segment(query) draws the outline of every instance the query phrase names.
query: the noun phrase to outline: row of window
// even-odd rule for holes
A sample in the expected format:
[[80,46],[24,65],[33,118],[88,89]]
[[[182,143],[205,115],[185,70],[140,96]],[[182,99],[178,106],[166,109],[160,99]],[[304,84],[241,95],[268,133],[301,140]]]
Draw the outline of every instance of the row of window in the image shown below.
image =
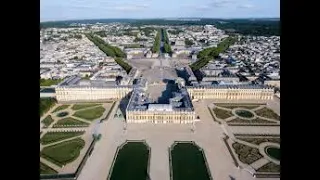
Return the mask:
[[191,116],[155,116],[157,117],[151,116],[128,116],[128,119],[144,120],[193,120],[193,117]]

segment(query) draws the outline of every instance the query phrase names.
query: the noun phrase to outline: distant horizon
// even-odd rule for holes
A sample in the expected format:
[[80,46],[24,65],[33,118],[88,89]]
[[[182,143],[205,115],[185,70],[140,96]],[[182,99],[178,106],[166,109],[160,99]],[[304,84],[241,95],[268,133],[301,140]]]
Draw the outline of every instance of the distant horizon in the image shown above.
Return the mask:
[[48,0],[40,0],[40,22],[60,21],[64,21],[82,19],[97,19],[105,17],[110,19],[115,18],[153,19],[158,18],[183,17],[197,17],[202,18],[206,17],[215,18],[227,18],[231,19],[238,18],[249,18],[276,17],[280,17],[280,0],[269,0],[265,1],[257,0],[185,0],[181,1],[165,0],[116,0],[118,1],[110,0],[54,0],[56,1]]
[[229,17],[231,18],[224,17],[218,18],[220,17],[160,17],[158,18],[93,18],[75,19],[55,20],[41,21],[40,19],[40,23],[53,22],[59,22],[74,21],[78,21],[95,20],[161,20],[178,19],[223,19],[227,20],[238,19],[279,19],[280,21],[280,17]]

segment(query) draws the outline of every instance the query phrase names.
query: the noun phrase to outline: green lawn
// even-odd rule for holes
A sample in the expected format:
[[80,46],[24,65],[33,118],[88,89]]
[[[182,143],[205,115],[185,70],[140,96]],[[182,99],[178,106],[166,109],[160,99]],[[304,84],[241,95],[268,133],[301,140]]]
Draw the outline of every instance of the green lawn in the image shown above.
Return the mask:
[[62,81],[62,79],[53,80],[51,79],[40,79],[40,86],[48,86],[55,85]]
[[80,154],[80,150],[84,147],[85,143],[84,139],[79,138],[72,140],[63,142],[58,144],[46,147],[45,146],[41,152],[40,151],[40,156],[57,165],[61,167],[75,160]]
[[111,180],[146,180],[148,175],[147,174],[148,163],[149,157],[149,150],[147,146],[143,143],[141,142],[129,142],[123,146],[118,152],[114,165],[112,169],[112,173],[110,179]]
[[52,121],[53,123],[54,121],[51,116],[52,115],[48,115],[46,118],[41,121],[44,125],[44,127],[49,127],[47,126],[51,125]]
[[50,167],[41,162],[40,163],[40,174],[57,174],[57,171],[56,171]]
[[171,151],[172,171],[173,180],[210,180],[209,170],[207,168],[204,157],[203,156],[203,152],[200,151],[198,147],[191,143],[177,143],[173,148]]
[[213,112],[215,113],[216,117],[220,119],[224,119],[234,116],[231,111],[224,110],[219,108],[213,108]]
[[73,105],[72,109],[74,110],[78,110],[90,107],[101,105],[102,104],[77,104]]
[[262,117],[278,120],[280,120],[280,116],[274,112],[274,111],[270,109],[265,107],[265,108],[260,109],[254,112],[257,114],[257,115]]
[[85,110],[81,110],[74,113],[73,116],[81,118],[87,120],[93,120],[98,118],[102,116],[105,110],[105,108],[101,106],[94,108]]
[[62,105],[58,107],[53,111],[51,112],[53,113],[66,109],[71,105]]
[[64,125],[68,125],[65,127],[85,127],[89,126],[89,123],[83,122],[70,117],[68,117],[63,119],[62,119],[57,122],[57,123],[53,125],[53,128],[63,127]]
[[51,107],[55,105],[56,101],[54,98],[40,98],[40,102],[39,109],[40,116],[41,116],[48,111]]
[[259,149],[255,148],[253,148],[249,146],[236,142],[232,144],[232,146],[237,154],[239,159],[242,163],[250,165],[252,163],[263,157],[259,152]]
[[48,132],[40,139],[40,143],[44,145],[55,142],[70,138],[77,136],[83,135],[86,132],[84,131],[80,132]]
[[231,109],[239,108],[252,109],[256,108],[262,105],[266,105],[264,104],[232,104],[216,103],[218,104],[214,104],[217,106]]

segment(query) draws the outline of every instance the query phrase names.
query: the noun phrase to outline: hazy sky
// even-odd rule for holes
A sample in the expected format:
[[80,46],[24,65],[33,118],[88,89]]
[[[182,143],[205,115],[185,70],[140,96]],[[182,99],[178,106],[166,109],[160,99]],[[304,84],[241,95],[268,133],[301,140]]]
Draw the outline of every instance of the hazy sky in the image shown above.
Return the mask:
[[40,0],[40,21],[63,20],[88,19],[120,18],[150,18],[183,17],[196,17],[219,18],[247,18],[270,17],[280,17],[280,0]]

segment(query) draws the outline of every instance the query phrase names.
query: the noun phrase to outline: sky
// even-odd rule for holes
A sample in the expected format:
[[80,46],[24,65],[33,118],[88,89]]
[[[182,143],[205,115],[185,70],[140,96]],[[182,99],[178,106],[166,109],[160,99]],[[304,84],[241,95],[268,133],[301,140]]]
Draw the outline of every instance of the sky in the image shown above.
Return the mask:
[[87,19],[98,19],[121,18],[171,18],[186,17],[209,18],[280,18],[280,0],[40,0],[40,21],[76,20]]

